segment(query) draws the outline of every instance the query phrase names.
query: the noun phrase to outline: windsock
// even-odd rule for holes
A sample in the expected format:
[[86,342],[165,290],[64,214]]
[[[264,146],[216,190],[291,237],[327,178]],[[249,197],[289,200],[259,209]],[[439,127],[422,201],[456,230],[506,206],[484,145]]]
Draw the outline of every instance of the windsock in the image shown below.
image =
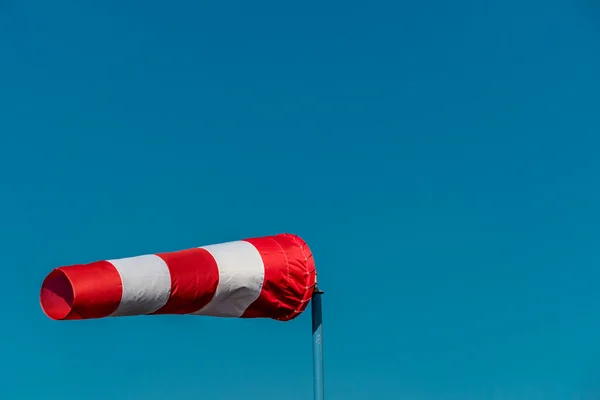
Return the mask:
[[50,272],[43,282],[40,294],[41,307],[45,314],[53,320],[77,320],[110,317],[167,314],[185,314],[222,317],[253,318],[269,318],[282,321],[292,320],[303,312],[311,298],[316,281],[315,266],[311,250],[299,236],[287,233],[270,236],[246,239],[171,252],[152,254],[59,267]]

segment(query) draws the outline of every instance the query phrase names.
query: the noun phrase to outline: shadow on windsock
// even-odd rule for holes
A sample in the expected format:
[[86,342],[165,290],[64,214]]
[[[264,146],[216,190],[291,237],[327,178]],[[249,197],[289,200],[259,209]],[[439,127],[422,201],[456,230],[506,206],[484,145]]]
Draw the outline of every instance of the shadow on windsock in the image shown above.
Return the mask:
[[53,270],[45,279],[41,287],[40,301],[43,312],[52,320],[73,320],[125,316],[169,314],[183,314],[225,317],[250,318],[269,318],[282,321],[294,319],[305,310],[311,298],[316,280],[316,272],[312,253],[306,242],[296,235],[286,233],[217,244],[173,252],[152,254],[59,267]]

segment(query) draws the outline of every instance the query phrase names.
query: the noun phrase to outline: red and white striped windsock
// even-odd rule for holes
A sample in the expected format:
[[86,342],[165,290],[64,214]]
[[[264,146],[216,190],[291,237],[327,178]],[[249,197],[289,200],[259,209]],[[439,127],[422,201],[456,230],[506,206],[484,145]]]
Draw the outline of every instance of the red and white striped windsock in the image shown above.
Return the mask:
[[125,316],[167,314],[186,314],[225,317],[252,318],[270,318],[283,321],[291,320],[303,312],[311,298],[316,280],[315,264],[309,246],[299,237],[290,233],[271,236],[246,239],[167,253],[159,253],[55,268],[45,279],[42,285],[40,296],[41,307],[48,317],[55,320],[70,320]]

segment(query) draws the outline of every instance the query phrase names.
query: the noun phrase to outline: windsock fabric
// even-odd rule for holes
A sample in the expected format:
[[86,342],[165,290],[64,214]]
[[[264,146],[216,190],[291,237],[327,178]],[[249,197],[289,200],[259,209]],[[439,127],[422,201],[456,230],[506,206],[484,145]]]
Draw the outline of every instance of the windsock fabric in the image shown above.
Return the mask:
[[249,318],[268,318],[284,321],[292,320],[303,312],[311,298],[316,280],[315,266],[311,250],[299,236],[290,234],[280,234],[212,245],[167,253],[160,253],[60,267],[53,270],[45,279],[42,285],[40,296],[41,307],[48,317],[55,320],[73,320],[125,316],[168,314],[186,314],[207,316]]

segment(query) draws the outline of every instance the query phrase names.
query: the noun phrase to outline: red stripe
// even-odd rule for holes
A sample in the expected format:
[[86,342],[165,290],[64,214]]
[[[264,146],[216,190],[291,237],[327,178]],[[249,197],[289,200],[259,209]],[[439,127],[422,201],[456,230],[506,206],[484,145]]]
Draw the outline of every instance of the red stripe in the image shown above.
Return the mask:
[[116,310],[120,302],[122,294],[122,282],[119,274],[112,264],[106,261],[101,261],[83,265],[76,265],[58,268],[48,275],[42,286],[40,301],[44,311],[51,319],[68,320],[99,318],[107,317]]
[[312,255],[305,242],[295,235],[283,235],[246,239],[246,241],[254,245],[262,256],[265,267],[265,277],[262,289],[258,299],[249,306],[241,318],[271,318],[281,320],[290,320],[299,315],[306,307],[312,295],[315,277],[314,264],[312,260]]
[[156,254],[164,260],[169,269],[171,277],[171,293],[169,299],[165,305],[153,314],[186,314],[194,312],[202,308],[210,302],[216,291],[219,280],[219,272],[217,264],[212,255],[205,249],[198,248],[168,253]]
[[271,237],[263,237],[259,238],[253,238],[244,240],[255,246],[259,252],[263,260],[265,274],[262,288],[259,296],[246,310],[241,318],[272,318],[282,316],[289,312],[287,305],[280,299],[285,299],[289,273],[287,266],[286,257],[284,252],[280,245]]
[[311,251],[306,242],[296,235],[290,234],[280,234],[273,237],[282,247],[286,254],[290,271],[288,291],[294,294],[290,299],[290,307],[293,311],[279,319],[283,321],[294,319],[305,310],[312,296],[316,279],[316,273],[314,261]]

